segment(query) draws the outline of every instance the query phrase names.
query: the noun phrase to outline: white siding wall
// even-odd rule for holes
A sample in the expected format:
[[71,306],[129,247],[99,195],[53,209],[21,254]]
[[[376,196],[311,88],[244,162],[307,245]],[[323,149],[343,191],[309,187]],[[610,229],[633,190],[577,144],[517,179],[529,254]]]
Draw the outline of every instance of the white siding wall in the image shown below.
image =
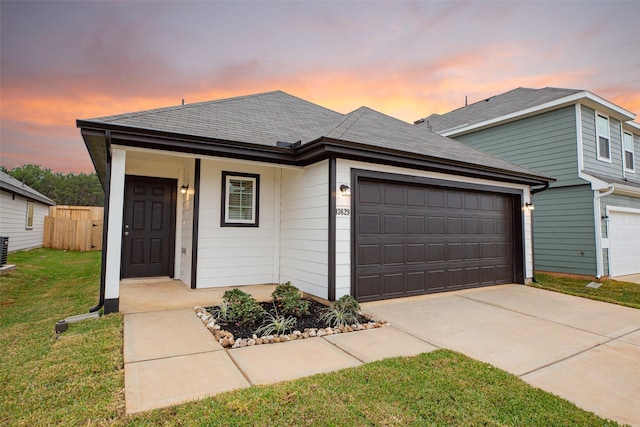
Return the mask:
[[8,248],[9,252],[35,248],[43,246],[44,234],[44,217],[48,215],[49,210],[48,206],[38,202],[34,202],[33,229],[26,229],[27,209],[27,199],[21,196],[2,191],[0,194],[0,236],[9,237],[9,244]]
[[194,162],[192,159],[186,169],[183,181],[178,184],[178,190],[182,185],[186,185],[190,186],[186,194],[178,193],[178,211],[181,211],[182,215],[181,223],[178,221],[178,228],[181,228],[182,238],[181,240],[180,251],[178,258],[180,263],[180,279],[189,286],[191,285],[191,270],[193,231],[194,205],[195,190],[194,187]]
[[[274,232],[275,226],[275,179],[277,169],[249,163],[217,161],[206,159],[201,162],[201,176],[198,257],[198,268],[197,287],[202,288],[273,283],[274,260],[273,253],[277,239]],[[260,174],[259,227],[221,227],[222,171],[256,174]]]
[[[371,164],[339,159],[337,163],[337,186],[343,183],[348,183],[353,189],[354,183],[350,182],[352,168],[371,171],[384,172],[445,180],[511,188],[524,191],[524,202],[530,201],[529,187],[516,184],[512,184],[487,180],[468,178],[459,176],[380,165]],[[336,241],[336,299],[351,292],[351,217],[338,217],[337,218]],[[524,217],[525,263],[526,261],[525,278],[531,278],[533,274],[530,217],[527,212]],[[350,201],[342,200],[342,196],[338,193],[336,203],[337,207],[350,207]]]
[[305,292],[326,299],[328,294],[328,161],[323,161],[300,170],[286,169],[282,170],[282,178],[280,236],[280,282],[291,281],[293,285]]

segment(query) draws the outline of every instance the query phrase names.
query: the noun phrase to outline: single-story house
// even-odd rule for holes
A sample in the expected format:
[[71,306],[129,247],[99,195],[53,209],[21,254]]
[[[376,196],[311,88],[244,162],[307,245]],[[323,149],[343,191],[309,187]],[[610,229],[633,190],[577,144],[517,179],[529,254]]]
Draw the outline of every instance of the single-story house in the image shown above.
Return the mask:
[[9,175],[0,170],[0,236],[8,238],[8,252],[42,247],[44,242],[44,218],[49,214],[49,206],[54,206],[55,202]]
[[622,276],[640,273],[640,173],[635,154],[640,152],[640,124],[634,122],[635,114],[587,90],[545,87],[540,89],[519,88],[481,100],[445,114],[433,114],[416,122],[416,125],[531,169],[556,179],[547,191],[536,194],[533,201],[536,208],[533,217],[535,270],[595,276]]
[[532,275],[530,216],[525,206],[530,200],[532,187],[543,188],[553,179],[365,107],[342,114],[279,91],[76,121],[105,191],[105,230],[100,301],[106,313],[118,310],[121,278],[168,276],[180,280],[192,289],[290,282],[305,292],[330,301],[347,294],[364,301],[507,283],[525,283]]

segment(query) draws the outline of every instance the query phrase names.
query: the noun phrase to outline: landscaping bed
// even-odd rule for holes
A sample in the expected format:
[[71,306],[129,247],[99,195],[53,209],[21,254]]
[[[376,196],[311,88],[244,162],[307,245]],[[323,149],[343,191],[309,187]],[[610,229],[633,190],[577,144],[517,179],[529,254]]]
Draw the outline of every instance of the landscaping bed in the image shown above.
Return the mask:
[[358,303],[351,297],[344,297],[328,307],[316,301],[302,298],[298,289],[288,283],[278,286],[272,296],[274,301],[259,303],[249,295],[236,289],[225,294],[222,305],[206,307],[194,307],[196,314],[224,348],[236,348],[256,345],[277,343],[328,335],[339,334],[378,328],[387,323],[372,318],[361,312]]

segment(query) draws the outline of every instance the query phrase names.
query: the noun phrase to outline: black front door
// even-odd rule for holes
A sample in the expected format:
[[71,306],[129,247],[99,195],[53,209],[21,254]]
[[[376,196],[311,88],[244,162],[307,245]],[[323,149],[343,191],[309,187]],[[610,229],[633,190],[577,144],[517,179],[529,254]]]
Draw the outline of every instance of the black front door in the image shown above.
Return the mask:
[[176,180],[135,176],[127,175],[125,181],[124,220],[122,233],[122,278],[168,276],[172,277],[174,272],[175,214],[176,209],[177,185]]

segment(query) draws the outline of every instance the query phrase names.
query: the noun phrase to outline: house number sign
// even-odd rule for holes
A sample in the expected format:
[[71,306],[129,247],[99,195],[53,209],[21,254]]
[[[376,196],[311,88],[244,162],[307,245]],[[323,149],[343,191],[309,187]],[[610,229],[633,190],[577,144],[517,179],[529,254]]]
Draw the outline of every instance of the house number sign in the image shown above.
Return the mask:
[[336,209],[336,215],[339,216],[349,216],[350,214],[350,208],[339,207],[337,208]]

